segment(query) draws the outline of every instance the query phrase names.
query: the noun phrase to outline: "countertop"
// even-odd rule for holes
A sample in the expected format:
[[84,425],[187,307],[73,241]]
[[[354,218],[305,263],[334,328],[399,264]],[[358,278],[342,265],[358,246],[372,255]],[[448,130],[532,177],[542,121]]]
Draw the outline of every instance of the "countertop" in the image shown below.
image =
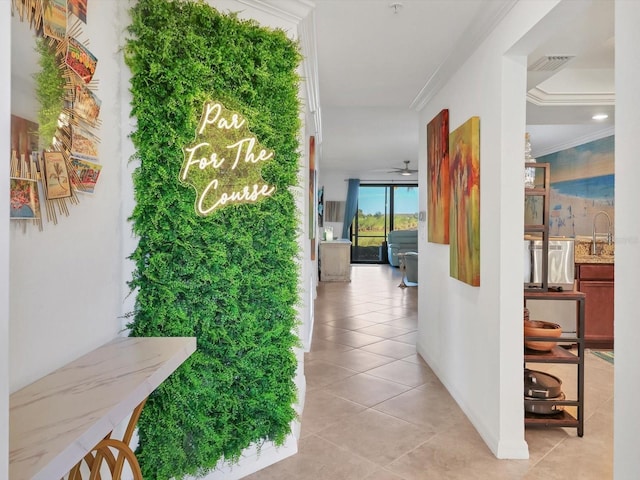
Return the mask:
[[60,478],[64,475],[125,418],[196,349],[196,339],[176,337],[166,338],[141,338],[127,337],[114,340],[12,394],[10,398],[9,478],[13,480],[47,480]]
[[581,256],[575,255],[575,264],[615,264],[614,256],[597,255],[579,255]]
[[576,264],[585,264],[589,263],[604,264],[615,264],[615,255],[614,257],[615,244],[610,245],[605,242],[596,241],[596,247],[597,255],[591,255],[592,241],[576,241],[574,245],[574,260]]

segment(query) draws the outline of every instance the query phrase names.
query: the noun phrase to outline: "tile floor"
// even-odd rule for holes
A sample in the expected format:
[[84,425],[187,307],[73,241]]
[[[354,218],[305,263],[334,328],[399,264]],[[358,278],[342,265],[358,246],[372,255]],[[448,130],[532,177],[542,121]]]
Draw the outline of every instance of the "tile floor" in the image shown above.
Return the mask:
[[[613,366],[587,351],[586,356],[585,435],[577,438],[576,429],[526,429],[530,455],[529,460],[497,460],[431,370],[415,352],[418,287],[398,288],[400,277],[398,269],[388,266],[353,265],[351,283],[321,283],[318,290],[312,348],[305,356],[305,372],[307,384],[306,403],[301,420],[302,430],[299,446],[299,453],[246,478],[257,480],[337,480],[506,479],[612,479],[613,435]],[[547,370],[565,379],[576,375],[570,372],[564,377],[560,367],[576,369],[571,366],[547,366]],[[572,387],[563,382],[563,390],[569,395]]]

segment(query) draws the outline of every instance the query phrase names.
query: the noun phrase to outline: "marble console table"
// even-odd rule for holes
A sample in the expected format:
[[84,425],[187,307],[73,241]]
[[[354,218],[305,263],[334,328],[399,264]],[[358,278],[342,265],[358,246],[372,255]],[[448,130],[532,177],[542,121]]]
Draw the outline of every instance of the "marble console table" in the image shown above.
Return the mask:
[[[137,460],[128,445],[140,413],[148,395],[188,358],[196,350],[196,338],[190,337],[135,338],[128,337],[115,339],[12,394],[10,400],[9,474],[10,480],[56,480],[70,473],[70,479],[81,479],[80,467],[83,463],[85,469],[105,463],[115,479],[126,459],[135,475],[140,475]],[[131,419],[122,440],[111,439],[111,431],[131,414]],[[117,450],[115,456],[111,449]]]

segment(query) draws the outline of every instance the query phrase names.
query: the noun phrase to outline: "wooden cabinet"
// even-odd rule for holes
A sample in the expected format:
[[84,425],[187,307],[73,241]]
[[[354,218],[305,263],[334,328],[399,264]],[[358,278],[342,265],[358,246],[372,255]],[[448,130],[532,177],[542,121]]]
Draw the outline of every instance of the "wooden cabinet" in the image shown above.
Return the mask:
[[587,295],[585,318],[585,345],[589,348],[602,348],[611,349],[614,345],[614,264],[577,264],[576,269],[576,276],[579,290]]
[[[575,398],[568,398],[553,402],[554,404],[575,409],[575,416],[566,409],[552,415],[542,415],[525,412],[525,426],[534,427],[573,427],[577,429],[577,435],[582,438],[584,431],[584,359],[585,305],[587,296],[583,292],[577,291],[555,292],[539,292],[525,291],[524,295],[525,307],[527,300],[543,300],[572,301],[576,303],[576,337],[559,337],[557,341],[575,343],[575,354],[556,344],[550,352],[539,352],[531,350],[525,348],[524,360],[526,364],[574,364],[576,369],[576,376],[577,394]],[[548,401],[544,399],[525,399],[525,404],[543,404]],[[550,341],[550,337],[524,337],[528,340],[539,341]]]
[[335,240],[337,241],[324,241],[320,243],[319,250],[319,258],[320,280],[326,282],[347,282],[351,281],[351,267],[350,262],[351,246],[351,242],[347,241]]

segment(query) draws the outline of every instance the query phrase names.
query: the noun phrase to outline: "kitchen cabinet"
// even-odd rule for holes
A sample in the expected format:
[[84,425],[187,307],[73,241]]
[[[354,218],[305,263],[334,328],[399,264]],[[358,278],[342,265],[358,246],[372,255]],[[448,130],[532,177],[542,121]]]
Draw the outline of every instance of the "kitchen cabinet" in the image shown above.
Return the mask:
[[587,296],[588,300],[585,315],[585,344],[587,348],[613,349],[614,343],[614,264],[576,264],[577,288]]
[[351,247],[351,242],[344,240],[335,240],[333,241],[321,241],[319,248],[319,260],[320,280],[326,282],[351,282],[351,267],[350,263]]
[[[584,431],[584,383],[585,311],[586,297],[585,292],[575,291],[551,292],[537,292],[525,290],[524,297],[525,307],[527,300],[539,300],[572,301],[576,303],[576,321],[575,336],[571,337],[563,336],[554,340],[548,337],[539,337],[527,336],[525,340],[538,341],[550,341],[569,342],[575,345],[574,349],[570,351],[556,344],[550,352],[541,352],[525,349],[524,357],[525,367],[531,364],[575,364],[576,386],[576,397],[562,400],[553,400],[552,404],[564,407],[562,411],[549,415],[536,414],[525,412],[525,426],[532,427],[572,427],[577,429],[577,435],[582,438]],[[524,399],[525,405],[532,404],[549,405],[550,400],[540,399]],[[569,407],[575,411],[575,415],[564,408]]]

